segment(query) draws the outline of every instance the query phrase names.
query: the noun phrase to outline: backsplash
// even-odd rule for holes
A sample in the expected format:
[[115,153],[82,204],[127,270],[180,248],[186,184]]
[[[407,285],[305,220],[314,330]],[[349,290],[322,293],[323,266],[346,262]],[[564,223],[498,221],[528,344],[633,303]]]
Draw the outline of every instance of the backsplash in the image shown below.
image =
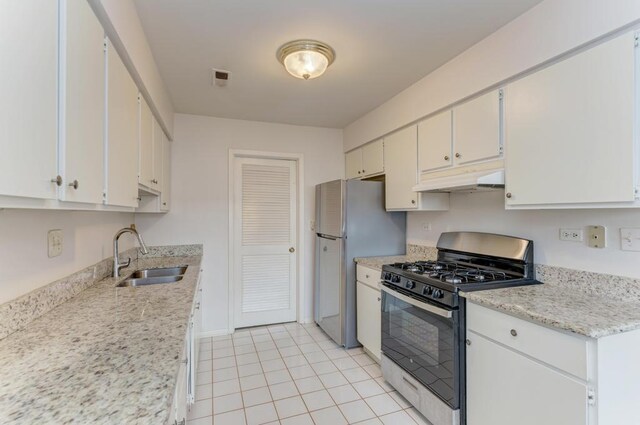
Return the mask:
[[[24,328],[27,324],[65,302],[110,275],[112,271],[113,257],[109,257],[93,265],[35,290],[29,293],[0,305],[0,339],[4,338],[10,334]],[[138,248],[132,248],[120,254],[119,258],[126,260],[129,256],[133,261],[139,258],[151,258],[167,256],[191,256],[202,255],[203,250],[202,245],[179,245],[175,246],[160,246],[148,247],[149,253],[145,255],[141,254]]]

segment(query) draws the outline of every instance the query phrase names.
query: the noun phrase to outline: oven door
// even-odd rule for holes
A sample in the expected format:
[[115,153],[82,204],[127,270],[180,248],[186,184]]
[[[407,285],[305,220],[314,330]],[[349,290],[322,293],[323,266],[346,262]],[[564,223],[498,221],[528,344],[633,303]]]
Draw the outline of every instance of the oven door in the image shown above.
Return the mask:
[[391,360],[412,376],[454,410],[460,408],[461,375],[460,336],[459,326],[460,310],[444,307],[411,297],[410,293],[383,285],[382,290],[382,344],[382,352]]

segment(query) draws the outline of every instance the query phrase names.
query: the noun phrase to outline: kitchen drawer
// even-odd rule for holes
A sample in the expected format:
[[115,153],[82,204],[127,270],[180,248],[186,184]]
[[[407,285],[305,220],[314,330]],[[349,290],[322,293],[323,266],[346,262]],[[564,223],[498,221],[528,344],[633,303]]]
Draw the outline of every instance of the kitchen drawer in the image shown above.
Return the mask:
[[588,380],[587,363],[587,356],[588,348],[586,339],[557,331],[487,308],[469,302],[467,308],[467,329],[475,332],[540,361],[555,367],[584,380]]
[[381,271],[377,270],[364,266],[357,264],[356,274],[357,280],[375,289],[380,290],[379,282],[380,284]]

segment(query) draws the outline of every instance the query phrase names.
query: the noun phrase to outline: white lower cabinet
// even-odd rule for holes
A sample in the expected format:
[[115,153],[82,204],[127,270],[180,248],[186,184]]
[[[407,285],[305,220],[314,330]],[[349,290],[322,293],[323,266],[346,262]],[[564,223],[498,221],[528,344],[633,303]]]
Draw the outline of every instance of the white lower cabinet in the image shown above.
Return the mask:
[[640,330],[620,333],[595,339],[572,333],[553,329],[475,304],[467,302],[466,388],[467,408],[467,425],[610,425],[638,423],[638,417],[633,407],[640,399]]
[[356,288],[357,310],[357,339],[379,362],[381,358],[381,292],[378,286],[380,272],[363,266],[357,266],[357,284]]

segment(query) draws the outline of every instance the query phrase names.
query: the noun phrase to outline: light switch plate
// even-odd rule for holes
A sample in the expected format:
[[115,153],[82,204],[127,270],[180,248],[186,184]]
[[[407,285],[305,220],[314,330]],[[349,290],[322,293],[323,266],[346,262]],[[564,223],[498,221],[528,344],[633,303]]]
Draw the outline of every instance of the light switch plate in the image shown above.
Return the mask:
[[621,249],[624,251],[640,251],[640,228],[620,228],[621,236]]
[[587,227],[588,239],[588,243],[589,247],[595,248],[599,248],[601,249],[606,247],[606,228],[603,226],[594,225]]
[[61,229],[55,229],[48,232],[48,257],[51,258],[61,255],[63,248],[63,233]]

